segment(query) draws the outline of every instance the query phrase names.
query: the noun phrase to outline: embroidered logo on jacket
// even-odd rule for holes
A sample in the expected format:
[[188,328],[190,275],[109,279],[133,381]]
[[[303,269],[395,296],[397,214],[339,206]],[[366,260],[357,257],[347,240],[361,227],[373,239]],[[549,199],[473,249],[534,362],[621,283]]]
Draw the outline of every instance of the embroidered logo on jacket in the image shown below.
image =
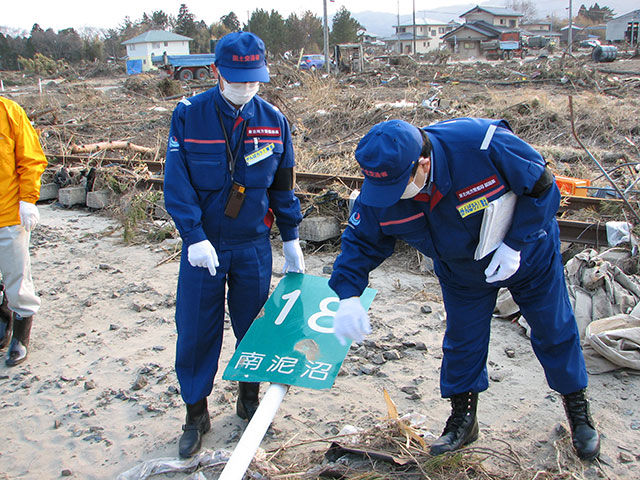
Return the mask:
[[352,224],[353,226],[357,226],[360,224],[361,220],[360,214],[359,212],[355,212],[350,216],[349,220],[349,224]]
[[472,197],[498,185],[499,181],[496,175],[494,175],[479,182],[464,188],[456,192],[457,197],[461,202],[467,198]]
[[464,218],[472,214],[482,210],[488,207],[489,203],[486,197],[481,197],[463,204],[456,207],[460,214],[462,218]]
[[169,148],[172,149],[178,149],[179,147],[179,143],[177,139],[177,137],[173,136],[169,138]]
[[258,127],[247,127],[246,132],[247,136],[261,136],[280,137],[281,133],[281,129],[278,127],[262,127],[256,126]]

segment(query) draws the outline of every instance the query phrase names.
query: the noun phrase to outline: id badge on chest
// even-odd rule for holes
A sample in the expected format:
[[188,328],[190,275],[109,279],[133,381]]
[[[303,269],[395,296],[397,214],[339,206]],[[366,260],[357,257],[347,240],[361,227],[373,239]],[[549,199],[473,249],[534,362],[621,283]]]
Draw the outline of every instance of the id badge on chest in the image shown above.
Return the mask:
[[247,166],[251,166],[273,155],[275,144],[271,143],[259,149],[256,141],[255,146],[255,150],[244,157],[246,162]]

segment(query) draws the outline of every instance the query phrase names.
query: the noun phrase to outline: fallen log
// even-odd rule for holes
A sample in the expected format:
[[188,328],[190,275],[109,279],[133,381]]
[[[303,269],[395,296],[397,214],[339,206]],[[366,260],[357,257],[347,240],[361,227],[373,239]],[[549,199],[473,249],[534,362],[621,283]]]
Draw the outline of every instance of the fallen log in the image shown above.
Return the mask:
[[76,145],[72,145],[71,149],[71,153],[91,153],[104,150],[128,149],[135,152],[146,153],[155,153],[155,149],[134,144],[130,142],[122,141],[113,141],[111,142],[100,142],[92,144]]
[[617,70],[601,68],[597,68],[596,71],[603,73],[613,74],[626,75],[640,75],[640,71],[635,71]]

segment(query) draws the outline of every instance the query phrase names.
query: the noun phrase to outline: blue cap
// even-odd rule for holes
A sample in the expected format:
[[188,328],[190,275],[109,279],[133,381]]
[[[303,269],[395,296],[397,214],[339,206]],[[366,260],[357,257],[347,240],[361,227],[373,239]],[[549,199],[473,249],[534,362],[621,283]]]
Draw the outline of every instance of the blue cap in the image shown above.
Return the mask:
[[355,152],[356,159],[361,167],[364,178],[360,199],[365,205],[377,207],[388,207],[399,201],[408,183],[413,168],[419,159],[422,151],[423,139],[417,127],[401,120],[390,120],[376,125],[361,139]]
[[226,35],[221,39],[217,43],[215,51],[216,58],[214,63],[226,81],[232,83],[257,82],[269,82],[269,74],[266,63],[264,42],[257,36],[249,32],[234,32]]

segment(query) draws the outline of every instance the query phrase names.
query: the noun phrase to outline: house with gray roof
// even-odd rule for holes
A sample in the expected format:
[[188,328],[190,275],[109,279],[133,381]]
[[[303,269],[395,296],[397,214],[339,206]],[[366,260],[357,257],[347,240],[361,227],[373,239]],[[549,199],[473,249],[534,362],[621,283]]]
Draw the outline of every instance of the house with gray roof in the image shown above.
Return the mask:
[[189,42],[192,38],[170,32],[159,30],[150,30],[121,43],[126,46],[127,56],[127,66],[128,72],[130,66],[137,74],[141,71],[147,71],[155,68],[152,63],[152,56],[161,56],[165,53],[168,55],[187,55],[190,53],[189,46]]
[[477,5],[473,8],[459,16],[465,19],[465,22],[483,21],[487,23],[498,27],[516,29],[514,28],[519,28],[519,24],[523,14],[509,8],[504,7],[482,6]]
[[501,33],[507,29],[495,26],[483,20],[475,20],[466,22],[450,32],[444,35],[442,39],[449,47],[450,52],[457,54],[460,59],[479,58],[484,56],[484,50],[482,47],[483,42],[499,39]]
[[487,49],[488,42],[497,41],[503,33],[516,31],[520,32],[520,20],[524,15],[509,8],[478,5],[459,16],[466,22],[444,35],[441,40],[448,45],[450,51],[454,52],[460,59],[479,58],[484,57]]

